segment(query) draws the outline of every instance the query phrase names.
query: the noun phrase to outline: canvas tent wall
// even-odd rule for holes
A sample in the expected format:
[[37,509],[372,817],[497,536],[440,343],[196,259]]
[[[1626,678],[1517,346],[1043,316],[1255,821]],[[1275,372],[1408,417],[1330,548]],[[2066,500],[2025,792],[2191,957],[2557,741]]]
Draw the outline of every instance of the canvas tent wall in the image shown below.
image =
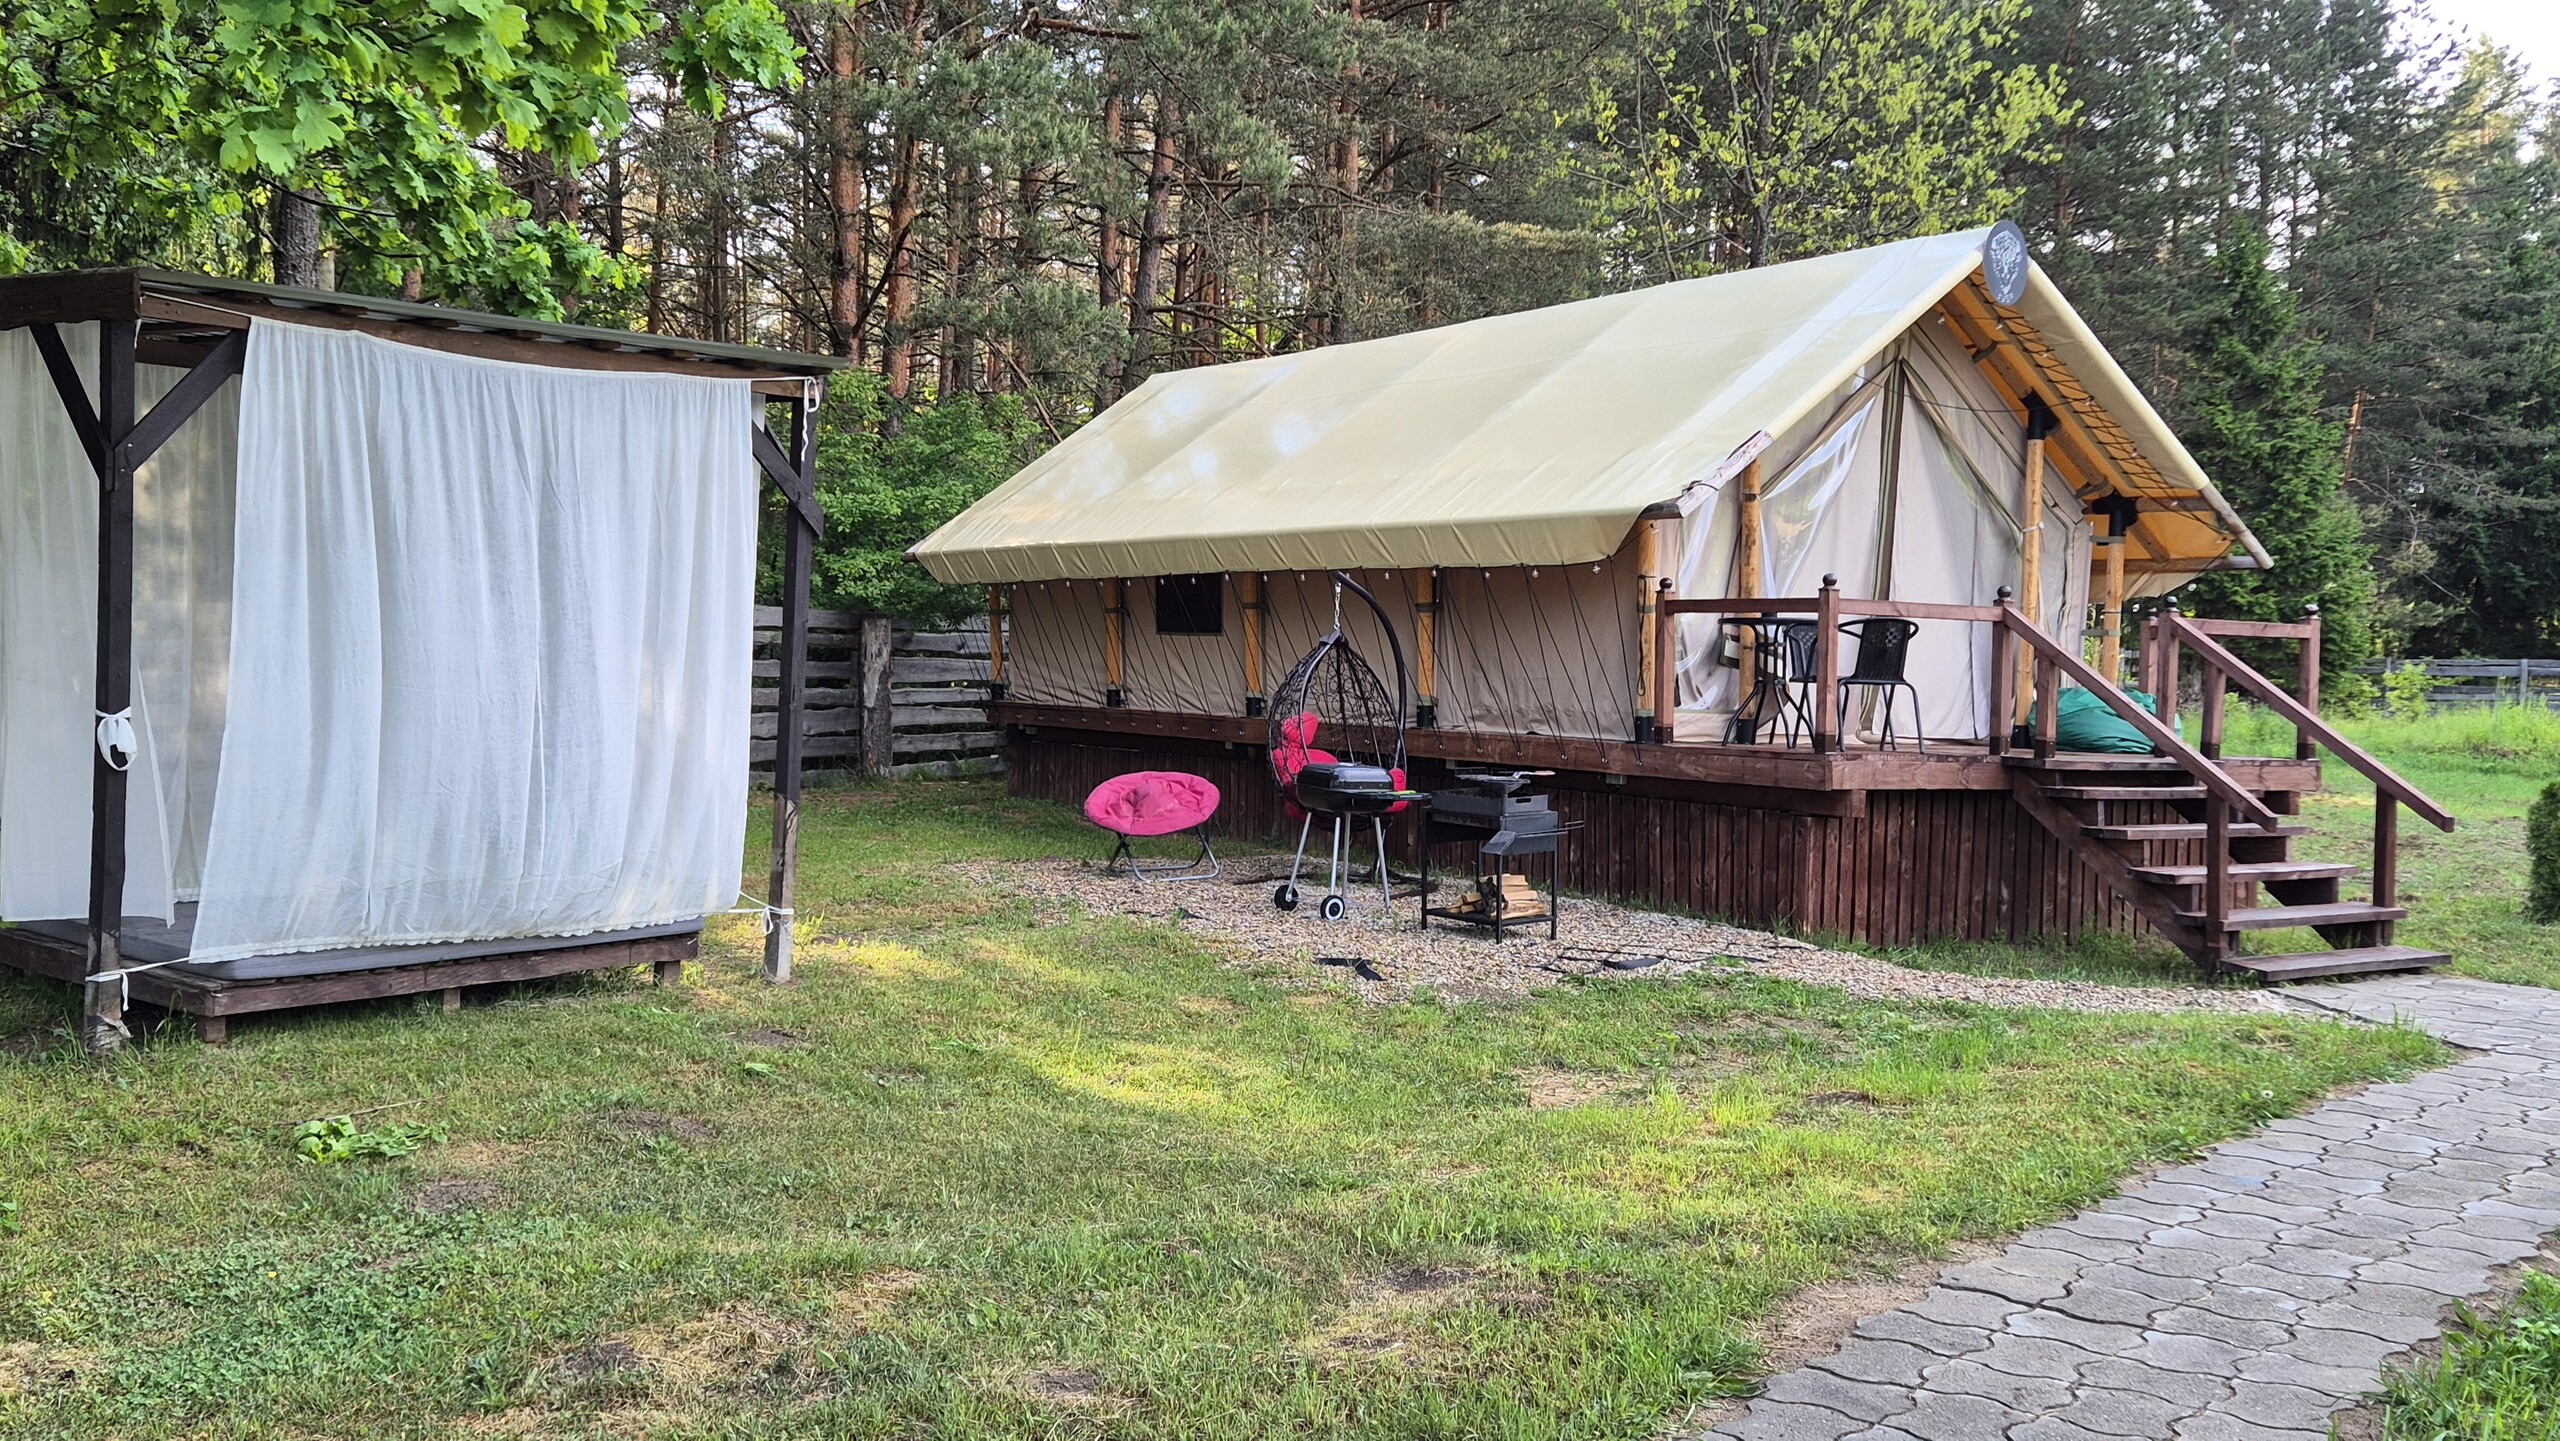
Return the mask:
[[[0,280],[0,781],[0,918],[87,940],[94,978],[182,961],[190,973],[240,977],[416,963],[456,952],[688,929],[735,897],[744,823],[759,469],[793,496],[791,531],[815,532],[807,430],[815,383],[836,362],[732,348],[718,358],[668,353],[651,339],[152,271]],[[797,421],[789,452],[762,430],[765,399],[781,388]],[[788,609],[805,619],[806,535],[796,535]]]
[[[1439,688],[1488,687],[1487,705],[1451,705],[1443,724],[1487,724],[1505,708],[1552,711],[1518,726],[1524,732],[1620,739],[1630,735],[1638,596],[1650,581],[1638,526],[1666,516],[1677,521],[1671,562],[1681,595],[1734,594],[1735,481],[1755,454],[1771,488],[1759,595],[1838,574],[1847,596],[1984,604],[2016,578],[2025,516],[2022,427],[2032,402],[2061,416],[2036,524],[2044,534],[2036,615],[2049,629],[2076,635],[2091,585],[2089,506],[2119,498],[2133,507],[2131,586],[2139,592],[2209,568],[2263,566],[2263,550],[2049,282],[2030,264],[2011,304],[1989,295],[1982,270],[1988,230],[1933,237],[1338,347],[1156,376],[914,549],[942,580],[1012,587],[1016,627],[1098,637],[1103,607],[1065,585],[1175,575],[1287,578],[1338,568],[1399,576],[1409,598],[1427,574],[1511,588],[1471,614],[1461,584],[1439,599],[1445,623],[1506,637],[1474,658],[1452,658]],[[1930,632],[1917,662],[1948,678],[1930,703],[1933,734],[1984,735],[1986,638]],[[1053,648],[1061,671],[1045,671],[1039,644],[1017,648],[1016,693],[1087,694],[1100,685],[1101,642]],[[1730,703],[1712,661],[1712,622],[1683,622],[1683,706]],[[1179,688],[1167,703],[1231,714],[1242,685]],[[1543,706],[1507,692],[1498,667],[1570,694],[1568,706]],[[1585,607],[1566,582],[1597,565],[1607,603]],[[1578,653],[1600,657],[1591,689],[1559,680]],[[1121,658],[1132,697],[1146,656],[1132,648]]]

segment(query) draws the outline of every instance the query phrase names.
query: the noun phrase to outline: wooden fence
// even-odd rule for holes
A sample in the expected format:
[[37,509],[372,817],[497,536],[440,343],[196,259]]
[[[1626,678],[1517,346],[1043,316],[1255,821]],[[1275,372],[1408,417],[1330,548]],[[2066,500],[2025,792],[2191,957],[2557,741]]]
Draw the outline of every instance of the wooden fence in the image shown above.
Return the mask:
[[[1002,769],[1002,732],[987,721],[989,647],[983,618],[943,631],[919,632],[885,617],[821,610],[810,614],[803,761],[808,773],[853,772],[905,776],[947,776],[991,773]],[[778,730],[779,608],[757,607],[751,757],[759,772],[771,767]]]
[[2360,672],[2379,680],[2383,674],[2409,666],[2419,666],[2434,683],[2427,696],[2431,706],[2469,706],[2529,703],[2560,711],[2560,660],[2473,658],[2443,659],[2408,658],[2372,662],[2359,667]]

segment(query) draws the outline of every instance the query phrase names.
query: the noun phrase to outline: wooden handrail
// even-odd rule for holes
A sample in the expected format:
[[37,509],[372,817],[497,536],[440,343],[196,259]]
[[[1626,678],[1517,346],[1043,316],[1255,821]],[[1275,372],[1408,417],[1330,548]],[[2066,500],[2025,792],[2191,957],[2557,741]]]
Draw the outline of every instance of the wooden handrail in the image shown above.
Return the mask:
[[[2108,707],[2145,737],[2163,756],[2176,761],[2213,795],[2227,802],[2249,821],[2270,827],[2282,821],[2265,803],[2214,762],[2189,745],[2172,729],[2040,628],[2011,602],[2000,606],[2004,628],[2029,646],[2038,659],[2040,675],[2059,672],[2106,703]],[[2059,686],[2038,685],[2040,749],[2056,716]]]
[[[1831,603],[1839,615],[1846,617],[1889,617],[1961,621],[1995,624],[2001,619],[1998,606],[1860,599],[1837,597]],[[1789,598],[1725,597],[1665,599],[1659,603],[1661,614],[1815,615],[1825,604],[1820,596]]]
[[2181,616],[2182,621],[2192,630],[2209,635],[2259,639],[2311,639],[2318,634],[2319,626],[2312,622],[2264,622],[2216,619]]
[[2167,614],[2163,617],[2171,646],[2181,642],[2193,648],[2212,667],[2301,732],[2305,732],[2374,783],[2378,793],[2392,797],[2441,830],[2449,832],[2456,828],[2455,818],[2425,794],[2352,742],[2185,617]]

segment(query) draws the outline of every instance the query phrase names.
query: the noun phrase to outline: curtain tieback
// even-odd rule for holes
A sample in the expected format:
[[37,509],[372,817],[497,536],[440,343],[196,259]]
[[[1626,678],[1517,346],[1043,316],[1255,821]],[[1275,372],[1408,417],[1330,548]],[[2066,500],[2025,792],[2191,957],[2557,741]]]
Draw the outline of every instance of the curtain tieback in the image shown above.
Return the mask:
[[96,712],[96,743],[101,756],[113,770],[123,771],[128,769],[137,751],[137,743],[130,706],[115,713]]

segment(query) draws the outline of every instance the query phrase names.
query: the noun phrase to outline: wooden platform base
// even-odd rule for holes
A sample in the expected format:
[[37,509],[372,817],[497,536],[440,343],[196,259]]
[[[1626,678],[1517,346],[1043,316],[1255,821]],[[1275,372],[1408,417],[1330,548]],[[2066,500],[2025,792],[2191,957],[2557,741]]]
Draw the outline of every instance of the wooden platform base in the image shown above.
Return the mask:
[[[446,1012],[459,1010],[463,988],[648,965],[662,984],[679,981],[683,964],[699,955],[699,933],[545,949],[418,965],[259,981],[223,981],[166,969],[132,974],[126,986],[130,1002],[196,1017],[200,1037],[211,1044],[227,1040],[229,1020],[236,1016],[439,992]],[[0,966],[77,985],[85,976],[86,960],[81,947],[15,929],[0,929]]]

